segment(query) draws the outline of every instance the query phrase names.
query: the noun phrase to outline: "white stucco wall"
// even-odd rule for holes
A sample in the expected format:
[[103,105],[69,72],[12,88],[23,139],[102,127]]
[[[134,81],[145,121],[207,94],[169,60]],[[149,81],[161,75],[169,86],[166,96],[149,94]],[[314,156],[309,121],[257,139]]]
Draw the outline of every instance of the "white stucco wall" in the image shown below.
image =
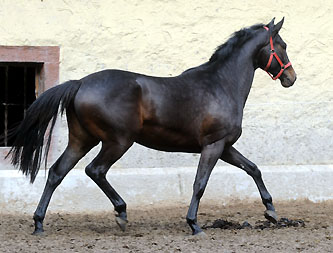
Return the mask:
[[[285,24],[280,33],[288,45],[288,55],[298,75],[298,79],[292,88],[285,89],[278,82],[274,82],[261,70],[257,70],[253,86],[245,110],[243,125],[243,135],[235,146],[248,158],[259,165],[312,164],[333,164],[333,77],[332,73],[333,59],[333,25],[332,16],[333,2],[327,0],[309,1],[305,0],[285,1],[269,1],[265,0],[251,1],[236,0],[230,1],[187,1],[175,0],[171,1],[135,0],[131,1],[105,0],[96,1],[86,0],[0,0],[0,45],[61,46],[60,82],[70,79],[78,79],[90,73],[108,68],[114,68],[160,76],[171,76],[176,75],[189,68],[207,61],[217,46],[225,42],[232,33],[243,27],[262,22],[268,22],[275,16],[278,20],[285,16]],[[130,151],[114,166],[118,168],[141,168],[190,166],[197,166],[198,155],[186,154],[172,154],[149,150],[135,144]],[[52,156],[56,158],[66,145],[67,128],[64,119],[56,128],[54,142],[56,149]],[[76,167],[82,168],[94,157],[95,149]]]

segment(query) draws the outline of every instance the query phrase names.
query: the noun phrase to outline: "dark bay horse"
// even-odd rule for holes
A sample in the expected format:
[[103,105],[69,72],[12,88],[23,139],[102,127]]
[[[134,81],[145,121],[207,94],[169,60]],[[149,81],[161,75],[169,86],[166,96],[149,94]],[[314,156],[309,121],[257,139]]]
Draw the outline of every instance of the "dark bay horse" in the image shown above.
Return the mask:
[[[232,146],[241,135],[243,111],[253,80],[255,69],[260,68],[266,70],[274,80],[278,78],[284,87],[292,86],[296,79],[296,75],[286,53],[286,44],[278,33],[283,25],[283,18],[276,26],[273,19],[268,25],[260,24],[239,30],[225,43],[217,49],[208,62],[190,69],[175,77],[154,77],[118,70],[107,70],[91,74],[80,80],[73,80],[54,87],[43,93],[29,108],[24,119],[14,133],[15,141],[11,150],[12,161],[33,183],[41,165],[44,142],[44,136],[49,124],[52,132],[59,110],[66,113],[69,131],[69,140],[66,149],[50,169],[45,188],[33,218],[35,223],[35,234],[43,232],[43,221],[53,192],[67,174],[86,153],[102,141],[101,151],[85,169],[87,175],[95,182],[111,201],[117,213],[116,220],[120,228],[124,230],[127,222],[126,204],[113,187],[106,181],[106,175],[110,167],[136,142],[150,148],[171,152],[180,152],[201,153],[200,159],[193,187],[193,194],[186,219],[194,235],[203,233],[197,222],[197,213],[199,204],[214,166],[219,159],[242,169],[252,177],[257,186],[266,209],[265,217],[275,223],[277,219],[271,196],[267,190],[262,179],[260,170]],[[51,138],[51,134],[46,138],[45,157],[47,156]]]

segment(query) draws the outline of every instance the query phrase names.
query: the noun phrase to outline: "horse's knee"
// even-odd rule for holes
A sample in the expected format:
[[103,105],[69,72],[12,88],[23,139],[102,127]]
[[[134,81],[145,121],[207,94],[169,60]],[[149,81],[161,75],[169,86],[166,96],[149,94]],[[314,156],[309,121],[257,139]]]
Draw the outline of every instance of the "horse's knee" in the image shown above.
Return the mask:
[[259,169],[255,164],[251,164],[250,166],[249,164],[249,170],[247,172],[251,177],[260,178],[262,177],[261,171]]
[[193,189],[193,191],[197,199],[199,199],[203,196],[207,183],[205,182],[200,182],[196,184],[194,184]]

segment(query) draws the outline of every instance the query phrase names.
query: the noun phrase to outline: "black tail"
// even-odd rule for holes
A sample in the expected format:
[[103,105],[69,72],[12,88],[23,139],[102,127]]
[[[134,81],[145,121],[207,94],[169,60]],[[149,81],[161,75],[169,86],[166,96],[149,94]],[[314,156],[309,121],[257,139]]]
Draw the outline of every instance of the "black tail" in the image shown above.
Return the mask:
[[12,164],[19,167],[19,168],[26,176],[30,175],[30,181],[33,183],[39,170],[41,163],[44,140],[44,136],[50,121],[51,121],[50,132],[46,142],[45,153],[45,165],[47,162],[47,157],[50,145],[52,132],[57,118],[59,105],[61,113],[69,106],[76,94],[80,86],[81,82],[79,81],[69,81],[59,85],[58,85],[44,92],[29,108],[24,119],[18,127],[14,130],[13,135],[15,139],[11,149],[6,158],[11,155]]

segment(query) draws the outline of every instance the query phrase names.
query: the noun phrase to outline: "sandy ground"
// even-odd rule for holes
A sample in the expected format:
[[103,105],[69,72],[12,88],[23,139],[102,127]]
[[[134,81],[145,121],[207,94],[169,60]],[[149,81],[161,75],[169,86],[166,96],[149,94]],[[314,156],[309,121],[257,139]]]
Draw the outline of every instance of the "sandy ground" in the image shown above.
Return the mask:
[[272,227],[264,229],[254,228],[259,221],[264,221],[262,204],[258,202],[245,204],[239,201],[233,205],[221,205],[204,202],[200,206],[198,219],[201,225],[210,226],[215,220],[220,219],[242,224],[245,220],[251,224],[252,228],[240,229],[231,229],[209,228],[205,229],[206,238],[200,238],[190,235],[190,230],[185,221],[187,204],[157,204],[144,207],[128,207],[129,222],[126,232],[121,232],[114,220],[113,212],[68,214],[64,213],[48,213],[44,223],[45,232],[43,236],[34,236],[30,234],[33,230],[32,214],[1,213],[0,224],[0,252],[7,252],[333,252],[333,201],[324,202],[317,204],[307,201],[275,202],[279,217],[284,217],[295,220],[299,219],[305,221],[305,226],[281,228]]

